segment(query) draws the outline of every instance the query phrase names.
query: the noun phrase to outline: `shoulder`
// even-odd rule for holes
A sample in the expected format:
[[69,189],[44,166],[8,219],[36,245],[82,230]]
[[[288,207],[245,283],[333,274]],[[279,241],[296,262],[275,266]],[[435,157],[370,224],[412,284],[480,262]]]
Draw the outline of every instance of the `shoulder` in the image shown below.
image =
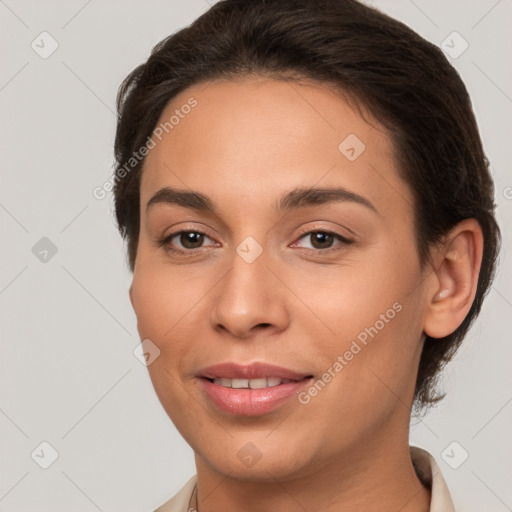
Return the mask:
[[418,477],[422,482],[431,492],[431,497],[430,512],[455,512],[454,505],[449,491],[440,469],[432,455],[425,450],[415,446],[410,446],[410,452],[413,465]]
[[192,476],[184,486],[168,501],[155,510],[155,512],[188,512],[189,504],[197,479],[196,475]]

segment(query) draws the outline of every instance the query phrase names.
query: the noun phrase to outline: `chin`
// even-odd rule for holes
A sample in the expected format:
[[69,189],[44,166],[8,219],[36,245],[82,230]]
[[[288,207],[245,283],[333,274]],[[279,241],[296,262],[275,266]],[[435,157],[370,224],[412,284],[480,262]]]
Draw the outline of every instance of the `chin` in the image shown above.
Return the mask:
[[238,461],[234,461],[233,458],[226,458],[225,454],[219,454],[217,458],[215,455],[205,458],[200,455],[210,467],[214,468],[216,472],[238,480],[265,483],[275,483],[276,480],[283,481],[296,477],[301,473],[302,465],[292,456],[283,458],[281,454],[265,455],[257,462],[253,466],[249,467],[245,464]]
[[[253,435],[247,434],[231,437],[227,434],[222,441],[218,441],[218,433],[209,437],[203,433],[202,439],[191,439],[198,436],[193,433],[187,440],[196,454],[196,462],[202,461],[217,472],[226,476],[230,475],[240,480],[271,483],[277,480],[284,481],[309,474],[315,454],[311,443],[306,439],[292,439],[283,432],[283,436],[272,434],[268,438],[268,431],[257,432]],[[217,441],[207,442],[210,438]]]

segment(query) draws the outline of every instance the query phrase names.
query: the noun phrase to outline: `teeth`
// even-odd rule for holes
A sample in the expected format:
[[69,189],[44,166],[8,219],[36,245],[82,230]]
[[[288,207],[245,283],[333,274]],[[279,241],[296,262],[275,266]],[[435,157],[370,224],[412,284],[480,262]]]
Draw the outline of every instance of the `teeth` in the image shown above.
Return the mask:
[[249,382],[249,387],[252,389],[261,389],[267,387],[267,379],[265,378],[260,378],[258,379],[251,379]]
[[246,379],[241,379],[217,378],[213,380],[214,383],[221,386],[229,388],[242,389],[262,389],[268,387],[273,387],[282,384],[288,383],[293,381],[289,379],[283,379],[275,377],[268,378]]
[[231,383],[231,387],[234,388],[240,389],[241,388],[248,388],[249,386],[249,380],[247,379],[232,379]]

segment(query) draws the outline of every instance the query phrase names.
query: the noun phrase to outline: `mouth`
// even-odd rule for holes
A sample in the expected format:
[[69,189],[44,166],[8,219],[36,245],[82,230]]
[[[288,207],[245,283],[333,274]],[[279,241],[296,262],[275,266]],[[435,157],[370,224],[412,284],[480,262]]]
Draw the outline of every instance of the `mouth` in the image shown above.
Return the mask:
[[271,377],[267,378],[257,378],[253,379],[233,378],[224,378],[206,379],[211,382],[222,387],[238,389],[263,389],[268,387],[272,387],[293,382],[299,382],[298,380],[286,379],[282,379],[278,377]]
[[314,375],[298,372],[290,369],[258,362],[247,365],[241,365],[234,363],[225,363],[205,368],[197,376],[202,384],[202,388],[207,401],[218,410],[232,415],[249,416],[263,415],[272,411],[283,405],[296,395],[312,381]]

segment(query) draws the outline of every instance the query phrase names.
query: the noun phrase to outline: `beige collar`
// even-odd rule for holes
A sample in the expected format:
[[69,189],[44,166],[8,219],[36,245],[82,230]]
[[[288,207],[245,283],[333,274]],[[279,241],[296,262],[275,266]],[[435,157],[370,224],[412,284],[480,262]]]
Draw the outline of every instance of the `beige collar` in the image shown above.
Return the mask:
[[[454,506],[449,491],[439,468],[434,458],[426,451],[418,447],[410,446],[410,450],[412,462],[419,479],[431,490],[431,497],[430,512],[455,512]],[[188,507],[197,480],[194,474],[177,494],[164,504],[158,508],[155,512],[189,512]]]

